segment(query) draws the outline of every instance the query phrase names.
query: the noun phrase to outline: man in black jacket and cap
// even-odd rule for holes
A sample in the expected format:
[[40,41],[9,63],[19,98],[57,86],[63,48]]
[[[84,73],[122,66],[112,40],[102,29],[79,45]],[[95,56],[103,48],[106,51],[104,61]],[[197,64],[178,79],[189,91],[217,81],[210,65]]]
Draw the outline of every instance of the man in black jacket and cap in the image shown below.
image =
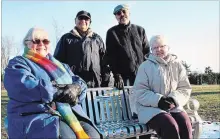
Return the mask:
[[114,75],[115,81],[115,85],[118,89],[122,89],[125,85],[133,85],[139,65],[144,61],[144,56],[148,54],[150,50],[149,51],[149,46],[147,38],[145,31],[143,27],[137,25],[131,24],[130,20],[130,16],[129,7],[126,5],[119,5],[114,9],[113,13],[115,16],[119,24],[115,26],[114,26],[107,31],[106,41],[107,57],[110,67]]
[[[60,61],[69,65],[74,73],[75,74],[81,77],[87,84],[88,88],[100,87],[102,82],[104,82],[104,79],[110,79],[105,77],[106,74],[103,69],[106,69],[106,65],[104,65],[103,58],[106,52],[106,47],[105,49],[104,43],[101,37],[90,28],[91,20],[91,15],[89,12],[85,11],[79,11],[76,16],[75,21],[76,26],[69,32],[63,35],[57,44],[54,55],[54,57]],[[108,84],[105,85],[108,86]]]

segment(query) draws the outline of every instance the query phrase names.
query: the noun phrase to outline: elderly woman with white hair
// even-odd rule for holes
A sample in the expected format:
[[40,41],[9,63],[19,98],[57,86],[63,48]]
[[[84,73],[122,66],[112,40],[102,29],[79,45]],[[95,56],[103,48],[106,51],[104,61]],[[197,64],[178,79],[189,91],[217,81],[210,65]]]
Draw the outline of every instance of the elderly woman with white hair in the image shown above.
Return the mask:
[[[4,85],[7,91],[9,99],[7,110],[8,126],[8,132],[9,138],[49,138],[53,139],[76,138],[101,138],[95,127],[83,111],[80,103],[85,99],[87,86],[83,80],[77,76],[74,75],[66,64],[62,64],[49,53],[50,43],[47,32],[40,28],[31,28],[24,39],[24,54],[21,56],[17,56],[10,60],[8,65],[5,70]],[[59,106],[67,106],[69,113],[65,113]],[[68,122],[68,118],[72,118]]]
[[163,35],[156,35],[151,38],[150,43],[151,50],[152,52],[146,60],[146,61],[141,64],[138,70],[133,89],[136,99],[136,103],[135,103],[138,116],[140,122],[146,124],[151,128],[155,130],[159,136],[163,139],[192,139],[192,129],[189,117],[188,116],[183,107],[186,104],[190,97],[191,92],[191,88],[186,71],[182,64],[180,60],[178,60],[176,55],[171,54],[168,49],[170,49]]

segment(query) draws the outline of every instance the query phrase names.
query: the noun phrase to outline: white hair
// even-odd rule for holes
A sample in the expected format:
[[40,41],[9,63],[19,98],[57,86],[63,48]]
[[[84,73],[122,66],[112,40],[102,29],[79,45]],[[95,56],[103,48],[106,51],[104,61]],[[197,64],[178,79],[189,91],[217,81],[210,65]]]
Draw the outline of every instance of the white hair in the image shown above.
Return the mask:
[[152,36],[149,43],[149,44],[152,49],[152,46],[156,43],[160,43],[164,45],[168,45],[166,38],[162,35],[154,35],[156,36]]
[[23,42],[24,46],[28,46],[30,41],[32,40],[39,39],[43,40],[44,39],[48,39],[48,34],[44,29],[36,27],[32,27],[34,28],[30,28],[28,32],[23,40]]

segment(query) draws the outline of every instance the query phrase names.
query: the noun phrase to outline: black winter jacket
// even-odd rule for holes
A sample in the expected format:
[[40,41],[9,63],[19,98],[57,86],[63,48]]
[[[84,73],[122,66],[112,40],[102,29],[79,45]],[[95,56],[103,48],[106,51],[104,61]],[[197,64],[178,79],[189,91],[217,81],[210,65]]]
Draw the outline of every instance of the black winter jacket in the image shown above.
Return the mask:
[[101,82],[101,67],[104,55],[106,50],[103,41],[99,35],[93,32],[89,29],[87,36],[83,37],[79,34],[75,27],[74,29],[67,33],[62,36],[57,45],[54,53],[54,57],[60,61],[67,64],[72,68],[74,73],[78,75],[82,72],[87,71],[93,71],[99,84],[96,86],[100,86]]
[[144,28],[141,27],[137,25],[131,24],[126,25],[122,25],[120,24],[115,26],[111,28],[107,31],[106,41],[107,57],[109,64],[114,75],[116,74],[120,74],[123,76],[128,76],[132,74],[136,74],[137,71],[139,66],[144,60],[144,55],[148,54],[149,52],[149,44],[145,32]]

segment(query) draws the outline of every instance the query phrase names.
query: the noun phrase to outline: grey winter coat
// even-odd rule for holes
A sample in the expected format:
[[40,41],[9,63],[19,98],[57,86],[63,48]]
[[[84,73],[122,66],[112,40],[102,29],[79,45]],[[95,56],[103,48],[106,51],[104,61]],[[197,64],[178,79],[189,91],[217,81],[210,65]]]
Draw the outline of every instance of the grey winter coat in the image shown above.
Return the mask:
[[158,103],[161,97],[164,96],[172,97],[174,100],[177,106],[169,112],[179,112],[184,111],[183,107],[188,101],[190,97],[191,91],[192,90],[187,76],[186,71],[182,64],[177,58],[177,56],[169,54],[168,58],[166,61],[160,58],[150,54],[149,58],[144,62],[140,66],[138,70],[136,78],[133,89],[134,93],[133,93],[135,100],[135,105],[139,120],[142,123],[146,123],[152,118],[158,114],[166,111],[161,110],[158,106]]

